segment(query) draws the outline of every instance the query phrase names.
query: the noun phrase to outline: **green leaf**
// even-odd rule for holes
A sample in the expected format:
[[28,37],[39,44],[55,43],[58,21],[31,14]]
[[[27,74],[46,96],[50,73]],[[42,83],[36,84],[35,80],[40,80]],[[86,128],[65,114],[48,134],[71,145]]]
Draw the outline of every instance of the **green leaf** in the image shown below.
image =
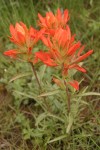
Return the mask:
[[67,125],[66,133],[69,133],[73,123],[73,118],[70,114],[68,120],[68,127]]
[[48,115],[45,113],[43,113],[39,115],[36,119],[36,124],[34,125],[38,126],[38,124]]
[[89,92],[85,93],[80,94],[82,95],[76,95],[81,97],[82,96],[89,96],[93,95],[96,96],[100,96],[100,93],[94,92]]
[[32,99],[36,100],[36,97],[32,95],[27,94],[16,90],[13,91],[17,93],[20,95],[24,96],[28,98],[32,98]]
[[51,143],[55,142],[59,140],[61,140],[67,137],[67,133],[66,135],[62,135],[56,138],[54,138],[54,139],[47,142],[48,144]]
[[45,93],[40,94],[38,97],[43,97],[53,95],[57,94],[59,91],[60,90],[55,90]]
[[17,93],[20,95],[24,96],[28,98],[31,98],[37,102],[43,109],[43,110],[47,111],[45,109],[39,100],[37,96],[36,98],[36,95],[30,95],[16,90],[13,91]]
[[12,78],[9,82],[9,83],[23,77],[31,75],[33,73],[22,73],[20,74],[19,74],[13,77]]
[[47,66],[45,65],[42,66],[42,71],[40,72],[41,74],[40,79],[41,77],[41,81],[43,79]]
[[65,123],[65,120],[60,117],[59,117],[56,115],[49,113],[48,112],[47,116],[52,117],[59,120],[60,121],[64,123]]

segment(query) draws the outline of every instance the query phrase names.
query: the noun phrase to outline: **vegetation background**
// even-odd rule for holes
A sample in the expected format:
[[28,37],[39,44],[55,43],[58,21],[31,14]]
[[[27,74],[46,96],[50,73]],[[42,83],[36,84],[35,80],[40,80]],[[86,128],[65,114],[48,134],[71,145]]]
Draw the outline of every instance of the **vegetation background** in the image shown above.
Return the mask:
[[[100,92],[100,0],[0,0],[0,150],[63,150],[99,150],[100,148]],[[37,16],[38,12],[45,16],[46,11],[51,11],[56,12],[57,8],[59,8],[63,10],[67,8],[69,10],[70,18],[69,24],[71,25],[72,33],[76,33],[76,38],[86,45],[86,51],[93,48],[94,52],[93,55],[87,59],[84,63],[87,70],[87,74],[81,75],[81,73],[75,75],[79,79],[83,78],[84,79],[81,85],[80,89],[84,88],[85,91],[88,91],[88,94],[83,96],[87,104],[83,110],[82,116],[84,120],[77,123],[71,135],[65,138],[58,134],[62,132],[57,129],[55,136],[55,140],[48,143],[51,133],[55,132],[53,130],[52,121],[49,119],[46,123],[51,125],[44,129],[46,133],[42,135],[42,139],[40,135],[38,135],[38,131],[33,132],[33,128],[30,127],[29,124],[34,124],[34,120],[31,118],[37,117],[38,111],[40,112],[40,108],[34,108],[35,102],[33,101],[34,97],[30,94],[34,90],[38,89],[32,88],[33,84],[31,81],[35,78],[30,79],[31,72],[29,71],[30,67],[26,64],[19,63],[12,60],[3,56],[4,51],[13,47],[13,44],[10,43],[8,37],[10,35],[9,30],[9,26],[11,23],[14,24],[17,22],[22,21],[28,26],[32,25],[37,28]],[[19,77],[21,79],[14,80]],[[17,77],[14,76],[18,73]],[[49,80],[49,76],[48,76],[47,80]],[[49,74],[49,69],[47,73]],[[26,95],[23,93],[28,93]],[[61,113],[59,110],[59,115]],[[40,122],[39,117],[38,122]],[[45,137],[44,135],[48,133]],[[34,140],[34,135],[36,135]]]

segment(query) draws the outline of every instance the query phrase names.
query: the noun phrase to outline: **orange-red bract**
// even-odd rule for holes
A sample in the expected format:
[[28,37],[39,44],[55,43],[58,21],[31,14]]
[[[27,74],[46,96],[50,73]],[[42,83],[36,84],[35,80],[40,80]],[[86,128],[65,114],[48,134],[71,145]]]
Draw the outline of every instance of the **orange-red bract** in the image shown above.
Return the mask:
[[5,52],[4,51],[4,55],[8,56],[12,58],[16,58],[16,57],[18,53],[19,52],[15,49],[11,49],[13,50],[9,50]]
[[59,9],[57,9],[57,11],[55,15],[50,11],[51,12],[47,12],[45,17],[43,17],[38,13],[39,20],[38,23],[40,27],[45,29],[46,30],[45,33],[48,33],[53,35],[56,29],[62,28],[65,29],[66,27],[67,21],[68,23],[69,17],[68,10],[67,9],[63,12]]
[[[83,61],[86,58],[91,54],[93,53],[93,50],[90,50],[86,53],[82,55],[81,53],[83,52],[84,48],[84,46],[82,46],[80,41],[76,42],[74,38],[75,36],[74,34],[72,37],[71,32],[69,27],[67,24],[66,29],[64,29],[60,28],[56,30],[54,36],[48,35],[48,37],[43,36],[42,39],[43,43],[48,47],[48,52],[42,52],[44,51],[36,52],[35,56],[37,59],[37,60],[39,59],[45,64],[48,66],[50,66],[55,67],[60,66],[62,73],[63,76],[68,75],[68,70],[73,69],[75,69],[85,73],[87,71],[84,68],[79,65],[79,62]],[[70,82],[68,83],[74,87],[74,88],[78,90],[78,83],[76,82]]]
[[43,51],[38,52],[35,54],[37,58],[38,58],[44,63],[49,66],[62,66],[64,72],[66,71],[67,73],[68,69],[73,69],[73,68],[83,72],[85,72],[85,69],[78,65],[79,61],[80,62],[89,56],[93,51],[94,50],[91,50],[86,53],[82,55],[81,54],[84,48],[85,47],[81,45],[80,41],[76,42],[75,41],[74,36],[71,36],[71,33],[69,27],[67,26],[66,30],[59,28],[61,29],[56,30],[56,31],[53,37],[49,36],[47,37],[49,38],[43,37],[42,39],[43,43],[49,48],[48,52],[41,52]]
[[17,45],[16,51],[15,49],[9,50],[5,52],[4,51],[4,55],[5,55],[15,58],[18,56],[21,57],[19,56],[23,56],[20,54],[23,54],[29,56],[32,54],[32,49],[34,46],[38,41],[42,35],[44,31],[43,30],[39,31],[35,29],[32,27],[31,27],[28,29],[26,25],[22,22],[18,23],[16,23],[15,27],[12,25],[10,25],[10,29],[11,37],[9,37],[11,41],[12,42]]

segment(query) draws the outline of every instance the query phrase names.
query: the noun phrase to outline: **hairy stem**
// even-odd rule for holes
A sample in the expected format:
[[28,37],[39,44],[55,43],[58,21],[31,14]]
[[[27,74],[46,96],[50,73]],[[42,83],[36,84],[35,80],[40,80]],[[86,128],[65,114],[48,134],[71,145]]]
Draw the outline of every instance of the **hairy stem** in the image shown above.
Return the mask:
[[67,102],[68,109],[68,113],[70,113],[70,104],[71,106],[70,101],[70,96],[67,85],[65,79],[64,82],[66,88],[66,92],[68,99],[68,104]]
[[36,72],[34,66],[32,62],[30,62],[32,69],[34,74],[39,87],[41,89],[40,81],[39,80]]

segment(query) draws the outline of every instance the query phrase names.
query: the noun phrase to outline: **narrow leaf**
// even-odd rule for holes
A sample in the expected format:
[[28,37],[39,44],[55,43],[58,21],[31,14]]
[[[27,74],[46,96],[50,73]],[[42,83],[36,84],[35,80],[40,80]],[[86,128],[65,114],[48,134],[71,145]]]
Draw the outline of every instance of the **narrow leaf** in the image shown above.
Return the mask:
[[90,95],[100,96],[100,93],[94,92],[88,92],[87,93],[83,93],[80,95],[76,95],[81,97],[82,96],[92,96]]
[[52,143],[65,138],[67,137],[67,133],[66,135],[62,135],[58,137],[53,139],[54,140],[50,140],[49,142],[46,143]]
[[17,76],[12,77],[12,78],[9,82],[9,83],[16,80],[17,79],[27,76],[31,75],[33,73],[23,73],[19,74],[15,75]]
[[37,97],[43,97],[53,95],[57,94],[59,91],[60,90],[53,90],[55,91],[46,92],[48,93],[43,93]]

